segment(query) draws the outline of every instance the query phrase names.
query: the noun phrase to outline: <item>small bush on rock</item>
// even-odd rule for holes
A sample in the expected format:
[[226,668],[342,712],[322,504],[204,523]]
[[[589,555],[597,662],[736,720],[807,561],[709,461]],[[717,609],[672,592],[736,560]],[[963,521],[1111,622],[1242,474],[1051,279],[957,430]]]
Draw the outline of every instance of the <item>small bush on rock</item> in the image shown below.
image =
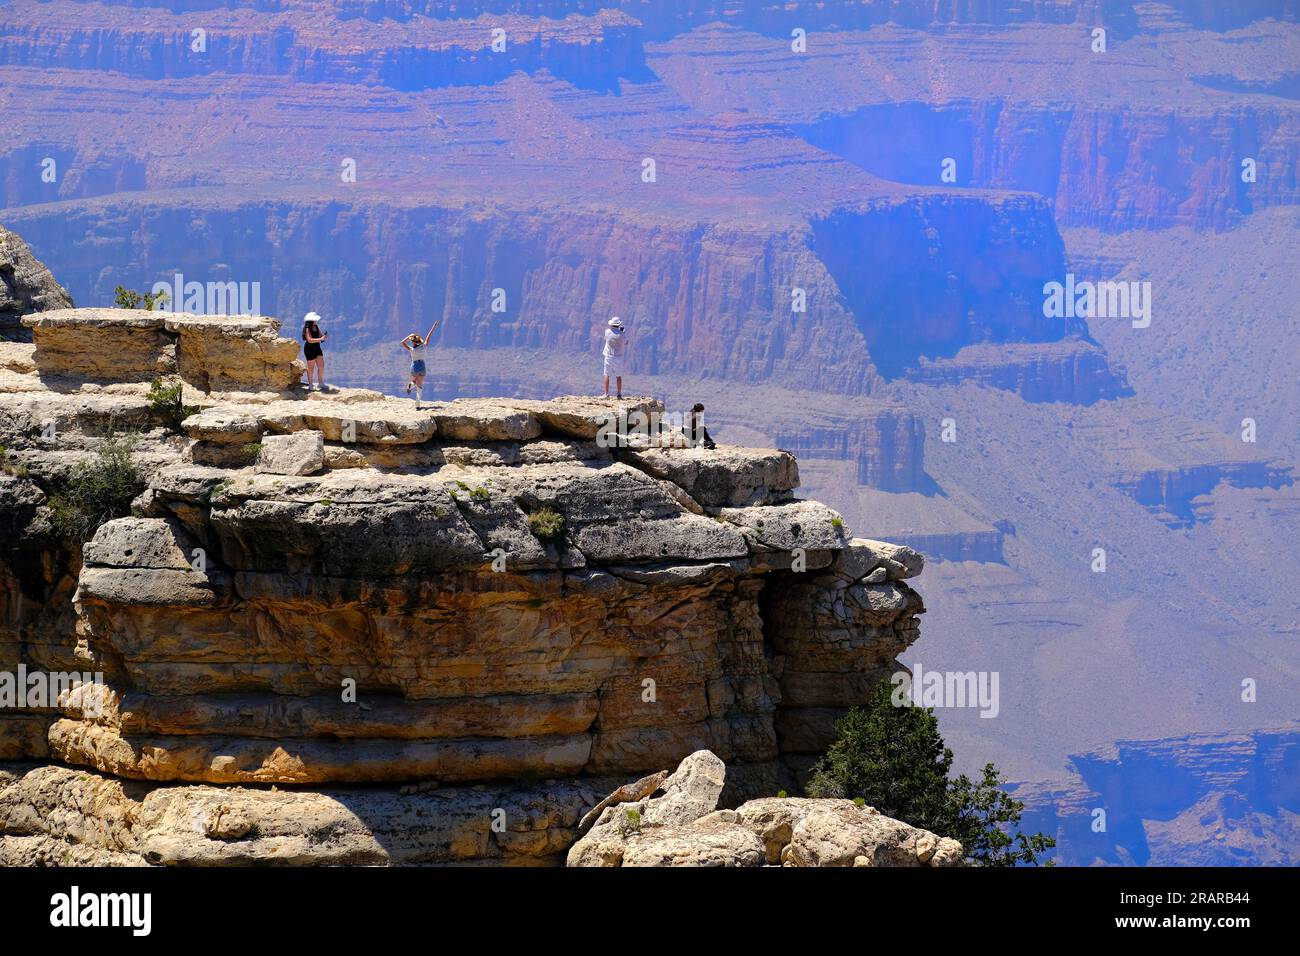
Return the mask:
[[101,525],[108,521],[130,515],[131,502],[144,490],[146,482],[131,458],[134,438],[111,436],[102,439],[93,456],[81,459],[66,478],[58,482],[49,497],[52,525],[57,535],[80,545],[90,539]]
[[197,409],[183,403],[183,386],[178,382],[168,384],[158,377],[150,381],[148,399],[155,414],[162,418],[168,428],[175,430],[179,430],[184,419],[196,413]]
[[118,284],[114,291],[114,302],[117,307],[127,309],[143,309],[151,311],[166,304],[169,300],[169,294],[164,290],[142,294]]
[[565,522],[564,517],[552,509],[548,508],[542,508],[528,516],[529,526],[534,535],[540,539],[556,539],[562,534]]

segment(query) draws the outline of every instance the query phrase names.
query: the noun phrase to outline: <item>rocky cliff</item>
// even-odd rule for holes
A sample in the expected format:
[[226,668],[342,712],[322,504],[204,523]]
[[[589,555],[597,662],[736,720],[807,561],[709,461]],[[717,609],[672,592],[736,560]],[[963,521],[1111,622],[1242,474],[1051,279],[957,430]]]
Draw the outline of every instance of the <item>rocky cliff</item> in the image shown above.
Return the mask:
[[[5,471],[0,481],[5,546],[0,643],[4,668],[102,674],[53,700],[3,710],[4,757],[54,763],[18,770],[0,802],[8,858],[28,862],[66,851],[72,859],[240,862],[250,848],[220,854],[207,842],[179,847],[160,818],[208,813],[205,841],[268,835],[303,812],[335,835],[316,860],[373,862],[379,830],[404,830],[392,862],[490,858],[551,860],[572,841],[575,819],[614,783],[670,766],[702,747],[728,763],[726,804],[792,787],[832,738],[834,720],[896,666],[894,657],[916,638],[921,599],[906,581],[922,569],[915,551],[850,535],[835,511],[794,496],[799,471],[788,452],[725,446],[708,452],[638,424],[664,410],[652,399],[459,400],[422,406],[359,389],[301,392],[296,347],[271,319],[68,308],[26,315],[34,342],[2,345]],[[117,432],[142,478],[130,515],[103,522],[82,548],[54,532],[69,480]],[[484,801],[531,820],[518,845],[485,837]],[[184,421],[141,382],[152,377],[182,385]],[[277,844],[290,861],[311,862],[310,836],[295,830]],[[356,806],[365,826],[339,837],[330,800]],[[405,832],[398,816],[434,814],[438,839]],[[293,789],[228,797],[217,785],[291,785]],[[455,816],[490,843],[452,833]],[[421,796],[408,804],[390,788],[413,785]],[[381,795],[346,789],[363,783],[389,786]],[[76,819],[87,800],[103,807]]]
[[30,339],[30,335],[18,320],[25,314],[45,310],[72,307],[73,303],[67,292],[55,280],[47,267],[33,255],[27,245],[18,235],[0,226],[0,335],[7,339]]

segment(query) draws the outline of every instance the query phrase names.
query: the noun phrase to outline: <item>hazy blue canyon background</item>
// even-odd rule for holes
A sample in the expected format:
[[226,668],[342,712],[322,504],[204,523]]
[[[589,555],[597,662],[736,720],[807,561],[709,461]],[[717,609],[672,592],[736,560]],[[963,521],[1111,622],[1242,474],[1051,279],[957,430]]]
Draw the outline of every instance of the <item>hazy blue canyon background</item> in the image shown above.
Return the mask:
[[[1292,0],[839,1],[575,0],[463,3],[434,0],[12,0],[0,3],[0,222],[24,237],[81,306],[111,305],[114,287],[187,280],[259,282],[261,307],[293,333],[309,308],[325,316],[328,381],[398,391],[406,364],[397,339],[442,318],[429,368],[437,396],[597,393],[603,324],[616,313],[630,324],[629,393],[661,396],[674,411],[700,400],[720,442],[776,444],[799,455],[805,495],[828,502],[857,534],[909,543],[925,552],[923,636],[904,659],[927,670],[998,672],[1001,710],[940,709],[940,726],[964,771],[994,760],[1031,807],[1026,824],[1058,834],[1062,863],[1297,863],[1300,859],[1300,375],[1300,4]],[[1074,279],[1150,283],[1150,323],[1045,316],[1043,285]]]

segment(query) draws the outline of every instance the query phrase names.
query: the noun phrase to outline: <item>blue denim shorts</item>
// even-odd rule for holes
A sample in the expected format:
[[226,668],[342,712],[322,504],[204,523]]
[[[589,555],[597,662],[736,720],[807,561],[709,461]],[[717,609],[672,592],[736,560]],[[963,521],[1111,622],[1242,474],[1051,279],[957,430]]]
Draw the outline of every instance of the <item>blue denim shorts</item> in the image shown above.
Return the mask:
[[411,370],[411,375],[422,375],[426,374],[426,365],[424,360],[416,360],[412,363]]

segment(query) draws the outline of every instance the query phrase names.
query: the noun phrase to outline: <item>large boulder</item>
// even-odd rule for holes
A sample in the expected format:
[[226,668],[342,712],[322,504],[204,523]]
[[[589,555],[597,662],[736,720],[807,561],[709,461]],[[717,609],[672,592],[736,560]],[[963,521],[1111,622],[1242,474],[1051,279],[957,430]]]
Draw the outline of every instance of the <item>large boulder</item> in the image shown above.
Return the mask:
[[177,370],[182,379],[204,392],[221,391],[275,392],[290,388],[300,380],[304,366],[298,361],[299,347],[297,340],[281,336],[279,321],[263,316],[197,315],[181,313],[163,313],[163,329],[175,337]]
[[653,775],[617,790],[584,817],[580,830],[598,813],[595,823],[571,848],[566,864],[573,867],[662,866],[948,866],[962,863],[962,844],[888,817],[848,799],[766,798],[748,801],[735,809],[713,810],[725,783],[726,767],[709,751],[699,751],[684,759],[672,776]]
[[798,467],[795,458],[787,452],[774,449],[753,449],[729,446],[719,446],[711,450],[700,447],[678,448],[666,447],[628,448],[619,450],[619,456],[652,476],[674,482],[705,508],[742,507],[787,501],[799,482]]
[[35,346],[34,361],[41,375],[72,378],[95,382],[136,382],[177,374],[185,383],[203,392],[223,391],[278,392],[290,388],[300,379],[303,367],[298,358],[298,342],[279,335],[279,321],[265,316],[196,315],[158,311],[108,308],[62,309],[33,313],[21,321],[31,330]]
[[907,546],[869,539],[853,538],[837,556],[831,571],[847,583],[854,583],[866,579],[866,583],[876,584],[886,580],[899,581],[919,575],[924,567],[924,558],[920,553]]
[[256,473],[290,476],[303,476],[317,473],[325,467],[323,433],[313,430],[306,430],[286,435],[267,435],[263,440],[254,469]]
[[798,867],[903,866],[952,866],[962,862],[962,844],[880,814],[871,808],[859,807],[845,801],[830,801],[831,805],[815,807],[793,825],[788,848],[782,851],[782,863]]
[[632,867],[741,867],[760,866],[763,861],[763,846],[757,835],[746,829],[736,826],[726,810],[700,820],[689,826],[668,826],[652,828],[640,838],[630,842],[624,852],[622,865]]

